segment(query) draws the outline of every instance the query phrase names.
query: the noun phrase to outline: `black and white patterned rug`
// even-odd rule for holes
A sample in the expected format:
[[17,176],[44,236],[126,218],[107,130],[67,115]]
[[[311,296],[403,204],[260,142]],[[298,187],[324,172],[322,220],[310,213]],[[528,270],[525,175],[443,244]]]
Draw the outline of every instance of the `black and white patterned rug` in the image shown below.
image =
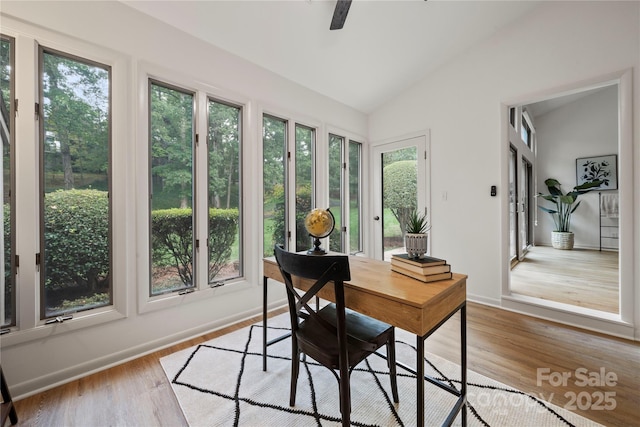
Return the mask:
[[[260,323],[164,357],[160,361],[187,420],[191,427],[216,426],[340,426],[340,418],[337,380],[330,371],[308,359],[301,366],[295,407],[289,407],[290,359],[291,346],[289,338],[269,347],[268,370],[262,372],[262,324]],[[595,426],[599,425],[583,417],[468,370],[468,425],[489,426]],[[400,367],[398,371],[399,405],[392,402],[386,360],[376,356],[372,356],[356,368],[351,376],[352,404],[351,423],[355,426],[414,426],[416,422],[416,376]],[[455,401],[454,396],[427,382],[425,386],[425,426],[441,425]],[[444,381],[456,388],[460,386],[460,366],[428,353],[424,361],[427,374]],[[396,329],[397,360],[411,366],[415,366],[415,336],[405,331]],[[269,320],[268,334],[270,338],[279,336],[288,330],[288,315],[284,314]]]

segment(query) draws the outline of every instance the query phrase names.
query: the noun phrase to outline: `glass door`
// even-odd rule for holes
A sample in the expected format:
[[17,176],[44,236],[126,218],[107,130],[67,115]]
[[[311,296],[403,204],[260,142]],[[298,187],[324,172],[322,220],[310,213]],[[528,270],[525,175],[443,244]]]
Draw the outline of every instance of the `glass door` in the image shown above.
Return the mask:
[[374,173],[374,212],[373,216],[374,228],[374,247],[373,256],[378,259],[390,260],[392,254],[406,252],[404,246],[404,234],[405,226],[408,216],[413,209],[417,209],[423,212],[427,210],[428,197],[427,180],[427,135],[420,136],[375,146],[372,148]]
[[518,198],[516,172],[517,155],[516,150],[512,147],[510,147],[509,162],[509,222],[510,226],[509,231],[509,235],[510,261],[512,262],[516,260],[518,255],[518,232],[517,202]]
[[520,235],[519,242],[519,252],[518,256],[521,261],[532,243],[531,235],[532,233],[531,227],[532,223],[530,219],[531,215],[531,205],[530,200],[532,200],[532,164],[524,157],[522,158],[521,177],[520,200],[520,210],[519,231]]

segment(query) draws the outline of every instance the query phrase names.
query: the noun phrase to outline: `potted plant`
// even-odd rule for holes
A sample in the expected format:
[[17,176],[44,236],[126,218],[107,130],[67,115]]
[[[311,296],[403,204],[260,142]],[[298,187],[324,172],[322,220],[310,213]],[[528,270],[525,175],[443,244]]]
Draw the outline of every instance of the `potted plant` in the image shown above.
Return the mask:
[[419,213],[417,209],[413,209],[409,215],[405,230],[405,245],[409,258],[419,258],[427,252],[428,235],[426,233],[431,229],[428,221],[426,212],[423,214]]
[[562,191],[560,182],[552,177],[544,181],[550,194],[539,193],[538,196],[553,203],[556,206],[553,209],[541,206],[538,207],[551,215],[554,221],[555,228],[552,232],[552,246],[557,249],[572,249],[574,244],[574,234],[570,230],[571,216],[576,209],[580,205],[581,201],[577,201],[579,195],[586,193],[600,186],[603,181],[597,180],[584,183],[573,188],[573,190],[565,194]]

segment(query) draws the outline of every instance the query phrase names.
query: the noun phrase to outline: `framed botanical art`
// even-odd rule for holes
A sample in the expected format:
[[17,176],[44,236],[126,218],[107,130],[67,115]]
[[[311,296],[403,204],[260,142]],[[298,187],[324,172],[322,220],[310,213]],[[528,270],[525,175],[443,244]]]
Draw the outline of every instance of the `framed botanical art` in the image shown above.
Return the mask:
[[580,158],[576,159],[576,169],[577,185],[598,180],[603,182],[597,189],[604,190],[613,190],[617,189],[617,154],[609,155]]

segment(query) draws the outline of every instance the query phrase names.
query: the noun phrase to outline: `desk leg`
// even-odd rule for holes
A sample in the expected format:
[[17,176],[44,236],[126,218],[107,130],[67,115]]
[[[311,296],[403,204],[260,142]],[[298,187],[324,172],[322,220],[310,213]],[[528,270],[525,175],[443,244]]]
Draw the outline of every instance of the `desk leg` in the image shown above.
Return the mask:
[[460,310],[461,338],[461,395],[463,400],[463,404],[461,408],[462,416],[462,425],[463,427],[467,425],[467,354],[467,347],[466,324],[466,301]]
[[262,351],[263,363],[263,371],[267,371],[267,300],[268,278],[265,276],[263,276],[263,347]]
[[452,425],[459,412],[461,412],[461,423],[463,427],[467,426],[467,413],[466,409],[467,403],[467,355],[466,348],[467,344],[466,329],[466,302],[459,306],[461,327],[460,331],[461,379],[461,386],[459,392],[430,377],[425,377],[424,370],[424,343],[427,337],[449,318],[443,320],[440,324],[435,327],[424,336],[416,336],[416,377],[417,383],[416,387],[417,403],[417,426],[424,426],[425,404],[424,400],[425,386],[425,380],[429,380],[430,383],[437,385],[459,397],[456,404],[445,421],[443,425],[448,426]]
[[417,397],[416,401],[417,403],[417,426],[421,427],[424,426],[424,407],[425,403],[424,398],[425,383],[424,374],[424,343],[425,337],[423,337],[416,335],[417,339],[416,346],[416,368],[417,390],[416,389]]

